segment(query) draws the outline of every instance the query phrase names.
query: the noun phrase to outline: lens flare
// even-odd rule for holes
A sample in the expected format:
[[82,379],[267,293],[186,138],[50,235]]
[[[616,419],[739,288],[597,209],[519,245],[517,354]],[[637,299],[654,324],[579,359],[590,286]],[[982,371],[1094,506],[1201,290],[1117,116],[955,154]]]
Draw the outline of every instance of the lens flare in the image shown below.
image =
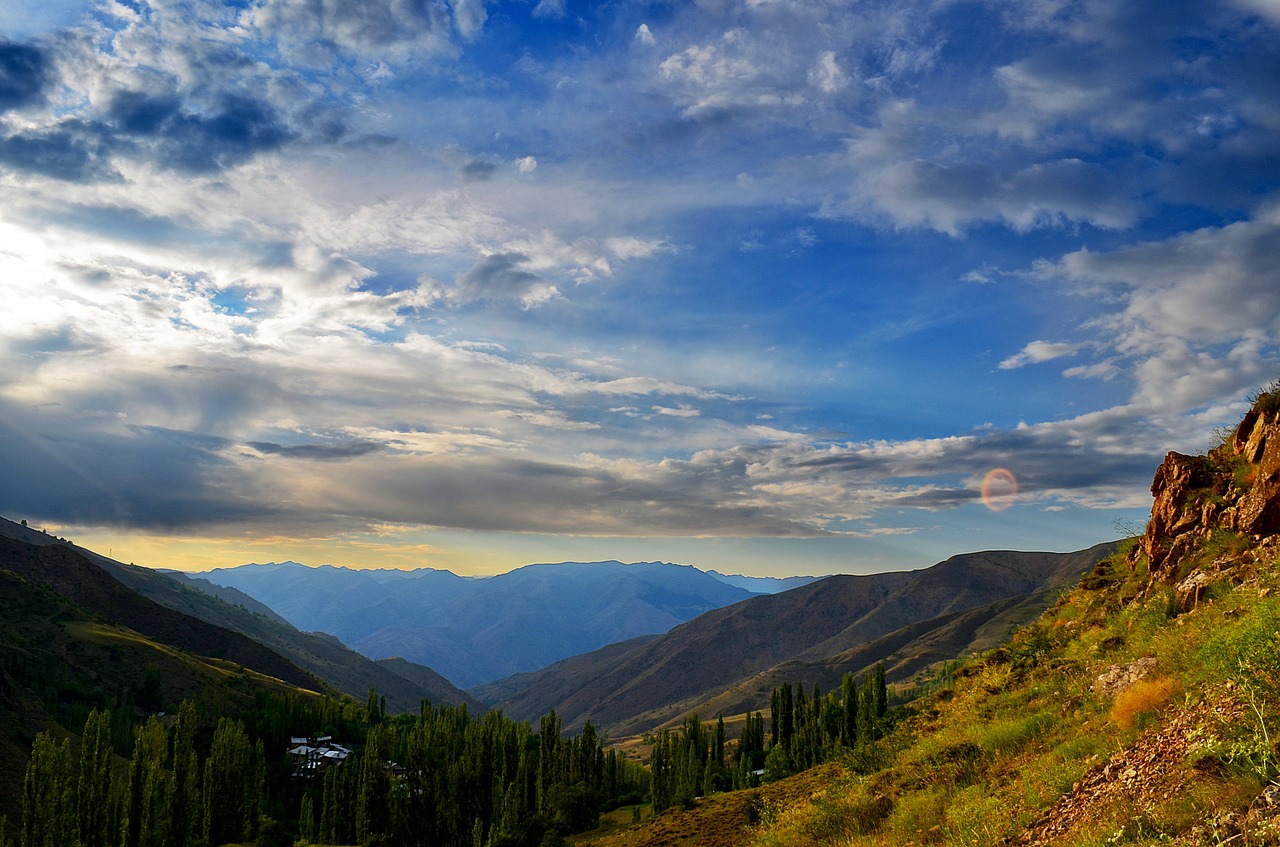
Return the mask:
[[1018,481],[1012,472],[1004,468],[995,468],[987,473],[982,483],[981,490],[982,501],[987,508],[995,512],[1001,512],[1013,505],[1017,499],[1018,489]]

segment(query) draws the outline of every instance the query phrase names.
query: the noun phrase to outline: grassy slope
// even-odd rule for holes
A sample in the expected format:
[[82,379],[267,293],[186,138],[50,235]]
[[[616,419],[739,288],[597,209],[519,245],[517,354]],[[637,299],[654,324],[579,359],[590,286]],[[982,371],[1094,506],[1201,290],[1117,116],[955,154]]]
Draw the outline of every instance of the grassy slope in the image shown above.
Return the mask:
[[[750,802],[756,804],[762,818],[767,820],[777,815],[779,811],[820,793],[831,780],[840,778],[843,768],[831,763],[756,790],[724,793],[699,800],[693,809],[674,808],[655,818],[646,816],[639,824],[631,824],[632,806],[602,817],[601,826],[595,831],[571,837],[569,842],[576,847],[688,847],[737,847],[753,837],[759,829],[747,823],[746,805]],[[648,808],[642,807],[642,814],[649,815]]]
[[[121,563],[0,517],[0,564],[3,564],[3,546],[17,541],[42,547],[64,547],[88,560],[140,595],[169,609],[242,635],[342,691],[362,701],[371,687],[387,698],[390,709],[396,712],[416,712],[424,696],[435,703],[480,705],[441,677],[424,686],[425,675],[415,681],[380,665],[345,646],[332,636],[316,633],[304,633],[266,612],[252,610],[261,606],[252,600],[240,607],[216,595],[234,598],[225,588],[206,593],[207,580],[193,580],[181,574],[167,573]],[[256,666],[247,652],[239,661]],[[152,616],[158,620],[168,616],[163,612]],[[191,647],[202,652],[198,644]],[[177,634],[186,637],[181,628]]]
[[[860,775],[852,772],[822,799],[793,807],[755,842],[761,845],[944,843],[948,844],[1043,843],[1083,846],[1110,843],[1209,843],[1226,834],[1225,812],[1242,812],[1276,773],[1275,753],[1265,738],[1276,730],[1271,720],[1259,721],[1253,703],[1270,716],[1280,707],[1280,686],[1263,685],[1241,662],[1251,652],[1272,668],[1280,655],[1275,636],[1280,609],[1270,596],[1280,581],[1280,546],[1270,544],[1235,559],[1207,600],[1191,611],[1172,617],[1168,587],[1148,587],[1144,572],[1120,569],[1113,584],[1075,591],[1005,648],[967,666],[957,686],[923,705],[886,745],[886,768]],[[1155,659],[1145,679],[1115,694],[1097,690],[1096,679],[1111,667],[1145,658]]]
[[[580,844],[607,847],[674,845],[740,847],[816,847],[820,845],[946,845],[1050,844],[1080,847],[1108,844],[1219,844],[1236,832],[1226,816],[1230,811],[1242,816],[1269,781],[1280,774],[1276,752],[1267,740],[1280,730],[1280,601],[1280,543],[1268,543],[1226,560],[1216,555],[1219,580],[1206,599],[1191,611],[1170,616],[1170,588],[1148,584],[1144,569],[1129,570],[1122,559],[1105,584],[1071,593],[1007,645],[963,666],[955,686],[920,702],[890,737],[870,752],[829,765],[816,780],[812,771],[763,789],[783,792],[767,807],[764,826],[744,827],[745,791],[715,796],[667,821],[665,815],[618,833],[583,837]],[[1155,659],[1145,679],[1116,694],[1096,691],[1095,680],[1108,669],[1144,658]],[[1259,843],[1260,822],[1231,844]],[[1211,561],[1220,550],[1209,550],[1201,557]],[[1250,660],[1265,670],[1247,671]]]

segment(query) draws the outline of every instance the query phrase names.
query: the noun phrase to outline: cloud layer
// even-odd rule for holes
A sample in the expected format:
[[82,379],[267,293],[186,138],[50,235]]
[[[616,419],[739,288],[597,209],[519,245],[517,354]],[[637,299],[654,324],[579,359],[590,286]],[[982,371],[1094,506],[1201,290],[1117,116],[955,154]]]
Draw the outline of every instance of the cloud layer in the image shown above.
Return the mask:
[[1280,375],[1280,211],[1278,20],[1267,3],[714,3],[679,6],[317,0],[247,4],[156,0],[100,6],[75,23],[0,42],[0,337],[1,511],[66,525],[173,534],[264,533],[311,539],[383,525],[600,537],[846,539],[922,534],[974,514],[985,472],[1003,466],[1017,473],[1022,507],[1084,515],[1140,514],[1153,467],[1165,449],[1202,449],[1211,429],[1239,415],[1246,395]]

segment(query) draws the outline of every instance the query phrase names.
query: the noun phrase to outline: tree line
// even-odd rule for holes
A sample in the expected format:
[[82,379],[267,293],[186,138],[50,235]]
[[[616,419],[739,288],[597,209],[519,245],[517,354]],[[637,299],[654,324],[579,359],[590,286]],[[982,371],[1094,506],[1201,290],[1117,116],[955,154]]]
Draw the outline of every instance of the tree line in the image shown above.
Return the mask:
[[779,779],[826,761],[842,750],[855,750],[876,741],[884,733],[888,702],[884,665],[880,662],[865,673],[859,683],[851,673],[844,676],[839,690],[823,695],[816,682],[809,693],[801,682],[774,687],[771,694],[769,732],[766,738],[763,714],[754,711],[747,714],[736,745],[728,751],[722,715],[710,730],[697,714],[687,717],[678,729],[663,730],[654,737],[651,756],[652,806],[655,814],[675,805],[691,805],[694,798],[717,791],[744,788]]
[[[94,708],[87,718],[78,745],[49,731],[37,734],[28,764],[17,826],[0,819],[0,847],[202,847],[253,842],[270,847],[293,844],[297,837],[310,843],[377,845],[388,847],[516,847],[558,843],[565,834],[594,827],[602,810],[624,803],[639,803],[648,790],[648,771],[609,748],[589,722],[578,735],[564,738],[560,719],[553,712],[541,720],[538,731],[493,711],[475,717],[464,707],[434,706],[424,701],[418,714],[387,716],[384,701],[372,695],[363,711],[355,701],[306,702],[297,696],[262,695],[244,719],[215,718],[188,701],[171,717],[152,716],[135,728],[131,750],[113,748],[111,712]],[[353,744],[353,753],[315,780],[296,776],[286,751],[289,738],[329,732]]]

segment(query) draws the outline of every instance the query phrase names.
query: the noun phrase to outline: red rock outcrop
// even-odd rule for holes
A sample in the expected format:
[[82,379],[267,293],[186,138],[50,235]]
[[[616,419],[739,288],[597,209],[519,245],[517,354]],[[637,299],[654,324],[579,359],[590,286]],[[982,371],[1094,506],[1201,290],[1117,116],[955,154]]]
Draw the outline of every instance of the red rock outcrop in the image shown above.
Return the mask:
[[1205,456],[1189,456],[1174,452],[1168,453],[1152,483],[1153,502],[1151,520],[1132,554],[1134,560],[1145,555],[1153,577],[1172,579],[1182,558],[1205,542],[1217,528],[1257,537],[1280,533],[1280,407],[1280,395],[1264,394],[1237,427],[1234,436]]

